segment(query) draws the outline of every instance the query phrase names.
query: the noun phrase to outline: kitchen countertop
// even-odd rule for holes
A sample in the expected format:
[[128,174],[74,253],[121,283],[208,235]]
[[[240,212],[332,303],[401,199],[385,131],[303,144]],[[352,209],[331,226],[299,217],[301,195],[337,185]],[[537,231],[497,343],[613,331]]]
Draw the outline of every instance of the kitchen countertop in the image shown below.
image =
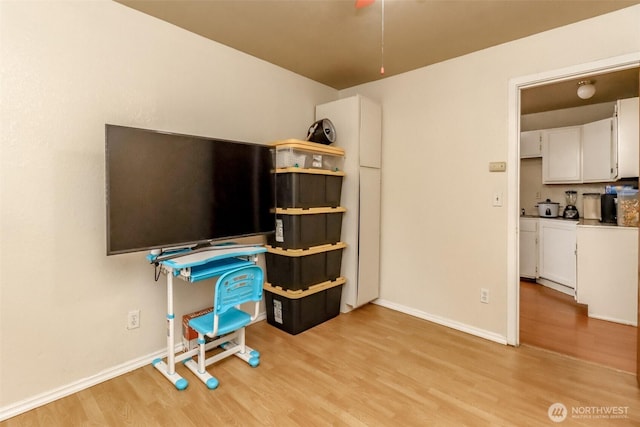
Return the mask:
[[627,228],[632,229],[638,227],[622,227],[617,225],[617,223],[603,223],[598,220],[580,218],[579,220],[571,219],[566,219],[561,216],[551,218],[547,217],[541,217],[538,215],[521,215],[520,218],[544,219],[547,220],[571,221],[576,222],[578,226],[600,227],[611,228]]
[[[583,219],[581,218],[578,225],[586,226],[601,227],[603,227],[624,228],[625,227],[620,227],[615,223],[605,223],[598,221],[600,220],[587,219]],[[630,228],[632,227],[627,227]]]
[[519,217],[523,218],[542,219],[553,220],[568,221],[577,222],[580,220],[572,219],[565,219],[565,218],[561,216],[555,217],[542,217],[538,215],[522,215]]

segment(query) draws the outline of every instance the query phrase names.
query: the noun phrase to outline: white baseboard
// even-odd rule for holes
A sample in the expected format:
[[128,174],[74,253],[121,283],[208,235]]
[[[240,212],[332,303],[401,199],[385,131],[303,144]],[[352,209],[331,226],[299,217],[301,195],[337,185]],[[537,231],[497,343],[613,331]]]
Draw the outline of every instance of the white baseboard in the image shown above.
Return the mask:
[[542,278],[538,278],[535,282],[539,284],[573,297],[575,298],[575,289],[555,282],[547,279]]
[[2,421],[67,396],[111,379],[151,363],[154,359],[166,356],[166,348],[161,351],[156,352],[124,363],[120,365],[107,369],[91,376],[69,384],[37,395],[9,405],[5,407],[0,408],[0,421]]
[[602,315],[595,313],[588,313],[588,317],[600,320],[602,320],[616,323],[626,325],[637,327],[638,325],[637,320],[622,319],[604,315]]
[[507,345],[507,340],[505,336],[462,323],[438,316],[388,301],[381,299],[375,299],[372,303],[419,318],[447,327],[489,340],[500,344]]
[[[161,350],[129,361],[105,370],[86,378],[71,383],[66,385],[5,406],[0,408],[0,422],[67,396],[86,389],[129,372],[147,365],[151,365],[153,360],[166,357],[167,354],[166,347]],[[266,313],[262,312],[255,321],[256,322],[266,319]],[[182,351],[182,342],[176,345],[176,352]]]

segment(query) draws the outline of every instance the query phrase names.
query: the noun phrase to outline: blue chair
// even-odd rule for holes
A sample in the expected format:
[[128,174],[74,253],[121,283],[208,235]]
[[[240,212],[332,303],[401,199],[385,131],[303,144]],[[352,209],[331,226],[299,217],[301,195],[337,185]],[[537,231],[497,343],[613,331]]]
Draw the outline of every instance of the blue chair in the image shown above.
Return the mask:
[[[189,320],[189,326],[198,332],[198,359],[197,364],[192,358],[183,363],[212,390],[218,386],[218,380],[206,371],[206,367],[229,356],[234,355],[246,361],[250,366],[255,367],[259,364],[259,352],[245,345],[245,327],[257,318],[263,291],[263,269],[255,264],[235,269],[220,276],[216,283],[213,308],[212,312]],[[240,304],[253,303],[253,315],[241,309]],[[206,358],[205,351],[221,347],[223,351]],[[205,337],[212,338],[214,341],[206,342]]]

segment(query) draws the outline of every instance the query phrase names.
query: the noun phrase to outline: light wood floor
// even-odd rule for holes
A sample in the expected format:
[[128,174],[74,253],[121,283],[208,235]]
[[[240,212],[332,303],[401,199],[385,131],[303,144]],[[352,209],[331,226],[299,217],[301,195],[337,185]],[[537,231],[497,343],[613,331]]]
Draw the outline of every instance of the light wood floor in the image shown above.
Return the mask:
[[[562,425],[601,426],[619,426],[640,425],[640,390],[633,375],[526,346],[515,348],[495,343],[374,305],[367,305],[348,314],[343,314],[297,336],[291,336],[263,322],[250,326],[247,335],[248,344],[261,352],[261,366],[252,368],[238,358],[229,358],[208,368],[220,381],[219,387],[211,392],[180,365],[179,370],[190,382],[186,390],[178,391],[150,365],[6,421],[2,426],[124,426],[329,426],[549,426],[548,409],[555,402],[564,404],[571,415]],[[582,419],[571,416],[574,407],[629,407],[623,419]]]
[[635,373],[637,368],[636,359],[637,331],[636,327],[590,318],[587,314],[587,306],[576,303],[573,297],[535,283],[521,281],[520,286],[520,343],[532,345],[630,372]]

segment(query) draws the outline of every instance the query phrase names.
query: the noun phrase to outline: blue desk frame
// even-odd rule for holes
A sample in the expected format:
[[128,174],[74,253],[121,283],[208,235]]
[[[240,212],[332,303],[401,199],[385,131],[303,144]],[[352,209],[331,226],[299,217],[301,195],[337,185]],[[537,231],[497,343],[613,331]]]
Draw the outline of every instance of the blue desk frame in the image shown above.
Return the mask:
[[176,354],[175,349],[175,335],[174,326],[175,316],[173,306],[173,279],[177,278],[189,282],[195,282],[219,276],[226,272],[242,266],[255,264],[259,254],[267,251],[263,246],[237,246],[231,245],[218,247],[213,246],[209,249],[193,252],[187,252],[171,259],[158,260],[159,256],[152,254],[147,255],[147,259],[152,263],[156,263],[167,278],[167,358],[166,362],[162,359],[155,359],[151,364],[180,390],[185,389],[188,385],[188,381],[176,373],[175,366],[177,362],[187,360],[198,353],[198,348]]

